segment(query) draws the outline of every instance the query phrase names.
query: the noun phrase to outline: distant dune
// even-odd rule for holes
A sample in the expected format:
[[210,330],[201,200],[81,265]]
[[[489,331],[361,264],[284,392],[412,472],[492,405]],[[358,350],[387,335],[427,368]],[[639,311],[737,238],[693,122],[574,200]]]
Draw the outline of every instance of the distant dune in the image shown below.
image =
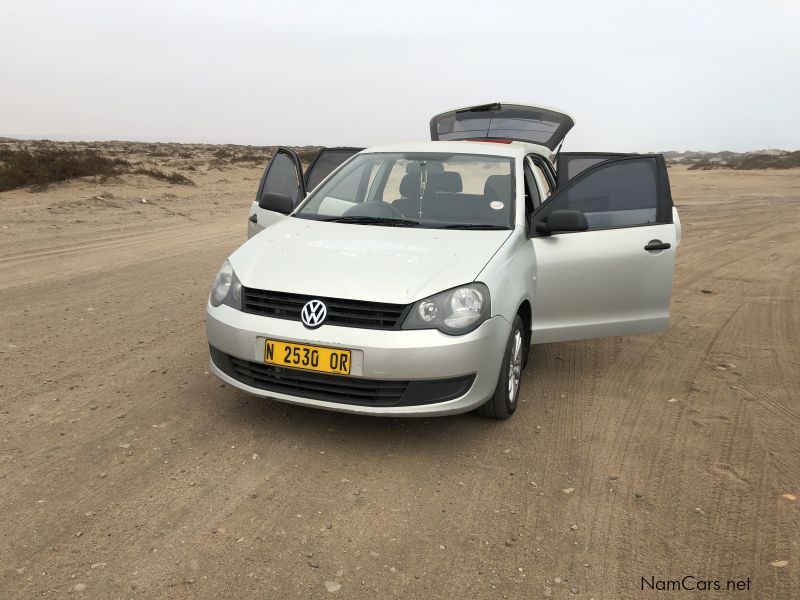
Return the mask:
[[770,169],[787,169],[800,167],[800,151],[788,151],[776,149],[767,149],[743,153],[738,153],[726,151],[716,152],[691,151],[681,152],[668,151],[663,153],[669,165],[688,165],[691,170],[698,169],[704,170],[717,169],[751,170]]
[[[129,141],[69,142],[45,140],[22,140],[0,137],[0,192],[30,186],[36,190],[45,189],[49,184],[86,177],[96,177],[104,181],[125,175],[140,175],[174,184],[193,185],[196,174],[212,170],[226,170],[235,166],[264,167],[277,146],[261,146],[226,144],[153,143]],[[689,151],[683,152],[668,151],[663,153],[669,165],[684,165],[693,170],[729,169],[740,170],[787,169],[800,167],[800,151],[769,149],[745,153]],[[319,146],[293,147],[306,165],[318,150]]]

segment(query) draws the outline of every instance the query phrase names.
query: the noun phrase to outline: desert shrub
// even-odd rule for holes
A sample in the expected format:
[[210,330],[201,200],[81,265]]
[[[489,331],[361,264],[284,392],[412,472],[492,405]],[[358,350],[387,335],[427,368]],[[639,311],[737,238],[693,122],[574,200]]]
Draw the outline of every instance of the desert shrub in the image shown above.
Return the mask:
[[717,168],[723,168],[726,166],[719,164],[715,164],[703,159],[694,163],[689,166],[688,170],[709,170]]
[[129,163],[125,159],[107,157],[94,150],[80,150],[73,148],[64,148],[58,149],[40,145],[36,149],[0,147],[0,192],[33,185],[42,189],[52,183],[87,176],[112,176],[123,172]]
[[740,170],[769,169],[787,169],[800,167],[800,151],[795,151],[780,155],[755,154],[742,156],[736,163],[734,168]]
[[298,155],[302,162],[305,164],[309,163],[318,152],[321,148],[318,146],[305,146],[293,148]]
[[251,153],[246,154],[238,155],[231,157],[231,162],[264,162],[270,157],[267,155]]
[[134,174],[145,175],[160,180],[175,184],[188,185],[196,185],[193,181],[187,177],[175,171],[168,173],[162,170],[154,168],[147,168],[141,167],[131,172]]
[[722,153],[727,155],[721,161],[706,157],[700,159],[690,166],[688,170],[702,170],[723,169],[746,170],[783,169],[800,168],[800,150],[781,154],[750,153],[744,154]]
[[231,165],[223,160],[218,159],[214,159],[208,162],[207,166],[209,170],[228,170]]

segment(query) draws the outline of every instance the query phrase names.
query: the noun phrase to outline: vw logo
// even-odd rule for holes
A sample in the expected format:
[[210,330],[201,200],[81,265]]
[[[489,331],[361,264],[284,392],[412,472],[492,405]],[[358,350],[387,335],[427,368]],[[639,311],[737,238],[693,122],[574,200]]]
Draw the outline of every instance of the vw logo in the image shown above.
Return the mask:
[[313,329],[322,325],[327,315],[327,309],[325,304],[321,301],[316,299],[308,302],[304,305],[301,311],[301,322],[308,328]]

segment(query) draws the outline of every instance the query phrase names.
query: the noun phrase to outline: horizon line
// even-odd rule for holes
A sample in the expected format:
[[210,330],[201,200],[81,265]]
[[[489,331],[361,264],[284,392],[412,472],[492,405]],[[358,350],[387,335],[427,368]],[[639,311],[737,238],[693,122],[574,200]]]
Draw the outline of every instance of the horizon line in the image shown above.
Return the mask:
[[[276,147],[289,147],[293,148],[310,147],[337,147],[324,144],[260,144],[213,141],[166,141],[162,139],[152,138],[128,139],[124,138],[92,138],[79,134],[58,135],[40,137],[36,136],[10,136],[0,135],[0,143],[21,142],[93,143],[129,143],[186,145],[237,146],[263,148]],[[777,151],[790,153],[800,151],[800,147],[796,150],[772,147],[763,147],[758,149],[744,150],[710,150],[702,149],[664,150],[658,151],[654,153],[665,153],[669,152],[684,153],[694,152],[715,153],[729,152],[737,154],[741,154]],[[357,145],[341,143],[336,146],[346,146],[357,147]],[[575,149],[568,152],[592,152],[587,150],[579,150]],[[370,148],[369,144],[363,148]],[[380,144],[372,144],[376,146]]]

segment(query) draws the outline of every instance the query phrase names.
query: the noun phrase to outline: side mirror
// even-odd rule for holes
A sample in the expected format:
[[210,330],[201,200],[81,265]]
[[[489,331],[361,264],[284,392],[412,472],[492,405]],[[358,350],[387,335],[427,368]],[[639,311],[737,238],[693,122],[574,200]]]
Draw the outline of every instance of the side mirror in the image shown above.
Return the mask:
[[536,221],[534,227],[536,232],[546,235],[558,232],[569,232],[586,231],[589,227],[585,214],[580,211],[572,210],[556,210],[548,215],[545,220]]
[[293,201],[291,197],[277,193],[264,193],[259,200],[259,207],[263,209],[285,214],[289,214],[293,209]]

